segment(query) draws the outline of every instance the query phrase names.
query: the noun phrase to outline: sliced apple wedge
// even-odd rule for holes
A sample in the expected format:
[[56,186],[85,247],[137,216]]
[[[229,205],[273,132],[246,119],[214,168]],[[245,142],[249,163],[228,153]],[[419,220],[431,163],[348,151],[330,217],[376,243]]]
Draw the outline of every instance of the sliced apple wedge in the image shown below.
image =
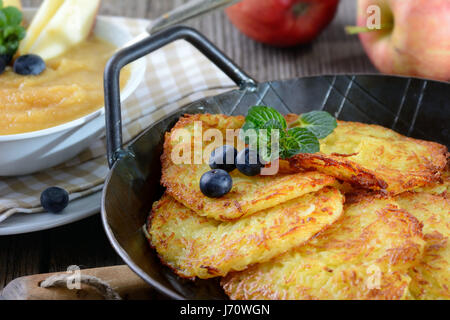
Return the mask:
[[[62,54],[74,46],[84,41],[89,35],[93,28],[98,10],[100,5],[101,0],[46,0],[38,11],[42,11],[41,15],[38,14],[32,23],[28,31],[28,36],[23,42],[19,50],[20,54],[25,54],[32,53],[41,56],[45,61],[56,57]],[[29,36],[29,42],[26,41]]]
[[22,10],[22,7],[21,0],[3,0],[3,6],[5,7],[12,6],[17,8],[21,10]]
[[41,5],[34,17],[27,31],[26,37],[21,43],[19,49],[19,55],[30,53],[30,49],[34,44],[37,39],[42,33],[43,30],[51,20],[59,8],[64,2],[64,0],[45,0]]

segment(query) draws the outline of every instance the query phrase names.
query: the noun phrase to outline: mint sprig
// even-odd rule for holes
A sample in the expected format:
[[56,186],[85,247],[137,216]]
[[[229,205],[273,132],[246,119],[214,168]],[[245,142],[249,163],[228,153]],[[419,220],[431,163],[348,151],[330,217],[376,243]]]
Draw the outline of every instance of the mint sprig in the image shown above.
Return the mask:
[[287,124],[285,118],[276,110],[272,108],[264,106],[255,106],[250,109],[246,118],[246,123],[250,123],[256,127],[256,128],[260,128],[265,125],[269,122],[276,123],[283,129],[287,129]]
[[330,135],[337,127],[337,123],[336,119],[327,112],[323,111],[313,111],[308,113],[302,114],[297,121],[290,125],[290,127],[302,127],[306,128],[315,134],[318,139],[323,139]]
[[297,154],[303,153],[307,153],[311,154],[316,153],[320,151],[320,143],[318,139],[315,134],[306,128],[297,127],[297,128],[288,129],[285,140],[280,143],[285,143],[286,148],[280,148],[280,157],[283,159],[288,159],[292,157]]
[[[284,117],[278,111],[273,108],[265,106],[254,106],[249,109],[245,123],[241,130],[241,140],[242,138],[248,145],[249,141],[245,139],[251,136],[250,131],[257,135],[258,149],[261,144],[267,145],[268,153],[277,142],[281,159],[287,159],[297,154],[304,153],[316,153],[320,151],[320,144],[319,139],[323,139],[332,133],[337,126],[337,120],[328,113],[323,111],[315,111],[301,115],[297,121],[288,126]],[[278,130],[279,134],[279,141],[271,141],[271,134],[273,130]],[[263,135],[262,129],[265,130]]]
[[16,8],[11,6],[7,7],[3,7],[3,0],[0,0],[0,55],[9,59],[13,57],[17,51],[19,47],[20,41],[24,39],[26,34],[25,28],[21,25],[23,16],[20,10]]

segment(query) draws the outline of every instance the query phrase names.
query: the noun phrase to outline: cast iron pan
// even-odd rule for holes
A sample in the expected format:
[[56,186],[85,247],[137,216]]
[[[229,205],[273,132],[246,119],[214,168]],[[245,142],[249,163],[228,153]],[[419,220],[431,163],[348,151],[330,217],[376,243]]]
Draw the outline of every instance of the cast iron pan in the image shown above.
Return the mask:
[[[325,110],[342,120],[379,124],[405,135],[450,145],[449,132],[450,109],[447,104],[450,99],[450,86],[446,83],[399,77],[371,75],[348,75],[312,77],[282,81],[274,81],[258,84],[243,72],[211,43],[193,29],[182,27],[174,27],[161,32],[117,53],[110,61],[105,72],[105,97],[108,146],[108,159],[111,169],[106,181],[102,201],[102,220],[108,237],[118,254],[135,272],[151,285],[169,297],[177,299],[221,299],[226,298],[216,280],[199,280],[195,282],[179,278],[160,263],[155,253],[149,246],[142,231],[153,202],[159,199],[164,191],[159,183],[161,170],[160,161],[163,145],[164,133],[171,129],[181,115],[189,113],[221,113],[229,115],[245,115],[249,106],[266,105],[277,108],[282,114],[293,113],[298,114],[318,109]],[[177,39],[185,39],[196,47],[237,83],[239,89],[194,102],[151,126],[124,150],[122,146],[120,107],[119,72],[125,65]]]

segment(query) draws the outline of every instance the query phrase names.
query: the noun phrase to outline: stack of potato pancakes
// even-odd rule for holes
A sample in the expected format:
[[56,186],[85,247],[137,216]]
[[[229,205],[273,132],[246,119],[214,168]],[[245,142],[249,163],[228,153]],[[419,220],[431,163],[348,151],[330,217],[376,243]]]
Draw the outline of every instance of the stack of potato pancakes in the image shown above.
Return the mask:
[[[240,129],[244,123],[244,117],[231,117],[223,115],[198,114],[184,116],[166,136],[162,164],[162,185],[167,189],[162,199],[154,204],[148,223],[148,235],[151,246],[155,248],[162,262],[183,278],[206,278],[222,277],[221,284],[230,299],[450,299],[450,205],[449,198],[450,178],[447,148],[439,144],[408,138],[380,126],[340,121],[334,133],[321,141],[321,152],[316,154],[300,154],[282,163],[280,173],[274,176],[246,177],[236,170],[232,172],[233,187],[230,193],[218,199],[207,198],[200,190],[199,182],[202,175],[210,169],[208,164],[175,164],[171,158],[173,148],[181,143],[188,143],[195,158],[194,122],[202,122],[203,131],[213,128],[223,131],[224,144],[236,146],[236,141],[226,141],[226,129]],[[193,139],[181,141],[173,134],[175,129],[187,129]],[[295,122],[299,116],[288,115],[288,122]],[[209,142],[203,141],[203,150],[208,150]]]

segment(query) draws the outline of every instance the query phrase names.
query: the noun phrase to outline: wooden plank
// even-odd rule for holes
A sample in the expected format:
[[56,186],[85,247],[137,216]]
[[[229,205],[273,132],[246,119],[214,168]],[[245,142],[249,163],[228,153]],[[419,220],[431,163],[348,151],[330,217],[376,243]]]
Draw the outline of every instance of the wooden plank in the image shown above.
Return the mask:
[[[142,300],[161,298],[146,282],[139,277],[130,269],[125,265],[119,266],[80,270],[78,274],[80,283],[80,289],[69,289],[66,285],[68,281],[72,285],[75,278],[63,278],[66,277],[75,276],[75,272],[67,273],[68,272],[40,274],[18,278],[8,284],[1,293],[1,297],[8,300],[101,300],[105,298],[106,290],[98,291],[94,286],[82,283],[82,277],[95,277],[88,280],[95,281],[99,279],[108,285],[117,295],[110,295],[109,299]],[[49,279],[49,277],[60,277],[62,282],[61,285],[44,288],[40,287],[42,282]]]
[[23,275],[39,273],[46,271],[46,262],[48,258],[45,253],[46,251],[42,233],[0,237],[0,289],[13,279]]
[[109,242],[104,233],[99,214],[96,216],[76,223],[51,230],[23,235],[0,237],[0,290],[8,283],[17,277],[41,273],[66,271],[69,266],[73,265],[77,265],[82,269],[100,266],[110,266],[123,264],[123,262],[110,246]]
[[80,222],[44,232],[48,243],[48,268],[42,272],[54,272],[65,271],[69,265],[77,265],[83,269],[88,268],[93,268],[99,266],[112,266],[124,263],[116,254],[105,235],[101,221],[100,214],[85,221]]
[[99,266],[111,266],[124,263],[116,254],[105,235],[101,221],[100,214],[85,221],[83,221],[46,232],[46,237],[49,244],[48,248],[49,252],[48,270],[44,271],[52,272],[65,271],[69,265],[79,265],[82,269],[89,268],[93,268]]

